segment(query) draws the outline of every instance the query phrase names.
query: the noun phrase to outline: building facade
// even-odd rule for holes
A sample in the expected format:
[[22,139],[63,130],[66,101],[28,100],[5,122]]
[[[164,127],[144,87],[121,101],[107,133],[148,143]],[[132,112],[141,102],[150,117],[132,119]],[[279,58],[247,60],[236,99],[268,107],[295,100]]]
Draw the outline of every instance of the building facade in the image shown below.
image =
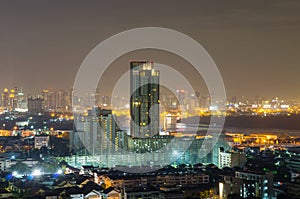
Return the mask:
[[232,151],[226,151],[222,148],[220,148],[219,151],[219,168],[230,167],[230,168],[237,167],[235,166],[241,167],[245,166],[246,162],[246,154],[242,152]]
[[43,106],[42,108],[43,99],[39,98],[35,98],[29,97],[28,100],[28,112],[32,114],[36,114],[44,112],[43,111]]
[[231,176],[230,175],[226,176],[223,176],[223,182],[219,183],[219,187],[220,199],[226,199],[230,197],[235,195],[239,196],[243,198],[252,197],[256,197],[264,199],[270,199],[274,198],[273,183],[273,175],[271,172],[267,173],[250,171],[245,170],[243,171],[237,171],[236,170],[235,175]]
[[35,149],[40,149],[42,147],[48,147],[49,145],[49,136],[45,136],[39,135],[37,136],[35,136],[34,139],[34,145]]
[[160,74],[158,70],[155,70],[152,62],[144,61],[131,61],[130,64],[130,91],[131,89],[130,98],[130,104],[131,126],[130,133],[132,137],[150,137],[159,133],[159,78]]

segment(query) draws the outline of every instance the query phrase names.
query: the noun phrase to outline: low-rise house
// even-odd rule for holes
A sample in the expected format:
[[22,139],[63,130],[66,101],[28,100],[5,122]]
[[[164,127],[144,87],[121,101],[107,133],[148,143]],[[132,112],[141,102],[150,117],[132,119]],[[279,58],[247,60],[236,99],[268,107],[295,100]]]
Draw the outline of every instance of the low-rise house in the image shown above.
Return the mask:
[[0,199],[4,199],[13,198],[13,193],[9,192],[5,190],[0,190]]

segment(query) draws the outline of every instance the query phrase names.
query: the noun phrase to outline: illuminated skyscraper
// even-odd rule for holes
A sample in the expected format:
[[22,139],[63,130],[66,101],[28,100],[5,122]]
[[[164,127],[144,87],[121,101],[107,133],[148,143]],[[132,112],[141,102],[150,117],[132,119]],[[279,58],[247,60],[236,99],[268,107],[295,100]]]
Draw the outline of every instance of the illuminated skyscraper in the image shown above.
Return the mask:
[[100,126],[102,129],[101,139],[101,143],[102,151],[108,153],[106,152],[111,152],[116,151],[117,142],[116,137],[117,133],[117,126],[111,110],[99,109],[99,118]]
[[42,92],[43,99],[44,101],[43,106],[44,110],[49,111],[55,111],[56,105],[56,97],[55,93],[53,89],[44,89]]
[[3,93],[2,94],[2,107],[8,108],[9,106],[9,92],[7,88],[5,88]]
[[15,89],[11,89],[10,92],[9,97],[9,101],[10,109],[13,110],[17,107],[16,94],[15,95],[16,90]]
[[28,109],[27,103],[27,99],[24,93],[22,88],[19,90],[18,90],[16,99],[17,103],[17,109],[20,111],[26,111],[24,110]]
[[43,103],[43,107],[45,111],[60,111],[58,112],[70,111],[71,109],[72,92],[67,92],[63,90],[56,91],[53,89],[44,89],[42,92]]
[[160,77],[159,71],[154,69],[152,62],[144,61],[131,61],[130,64],[130,88],[131,92],[130,103],[130,113],[132,121],[130,133],[132,137],[150,137],[159,134],[159,75]]

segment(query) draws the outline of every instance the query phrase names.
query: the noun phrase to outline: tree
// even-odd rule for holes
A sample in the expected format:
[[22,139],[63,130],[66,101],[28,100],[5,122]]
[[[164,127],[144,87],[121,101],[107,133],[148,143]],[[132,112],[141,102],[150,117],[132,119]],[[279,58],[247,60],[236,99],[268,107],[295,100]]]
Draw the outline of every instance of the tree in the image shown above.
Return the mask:
[[210,190],[203,190],[205,191],[201,191],[200,194],[200,199],[210,198],[213,197],[213,192]]
[[3,178],[2,177],[0,184],[0,190],[5,190],[8,186],[9,184],[7,180]]
[[30,173],[30,169],[26,164],[21,161],[19,161],[14,165],[12,167],[12,171],[14,171],[20,174],[28,175],[26,174]]

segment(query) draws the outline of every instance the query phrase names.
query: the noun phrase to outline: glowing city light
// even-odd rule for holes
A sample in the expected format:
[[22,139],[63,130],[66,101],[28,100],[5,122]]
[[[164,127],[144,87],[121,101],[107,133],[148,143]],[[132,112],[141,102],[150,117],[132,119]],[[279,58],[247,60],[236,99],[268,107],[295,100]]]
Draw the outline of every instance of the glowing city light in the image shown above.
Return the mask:
[[41,175],[41,171],[38,169],[37,169],[33,171],[32,175],[35,176],[40,176]]

